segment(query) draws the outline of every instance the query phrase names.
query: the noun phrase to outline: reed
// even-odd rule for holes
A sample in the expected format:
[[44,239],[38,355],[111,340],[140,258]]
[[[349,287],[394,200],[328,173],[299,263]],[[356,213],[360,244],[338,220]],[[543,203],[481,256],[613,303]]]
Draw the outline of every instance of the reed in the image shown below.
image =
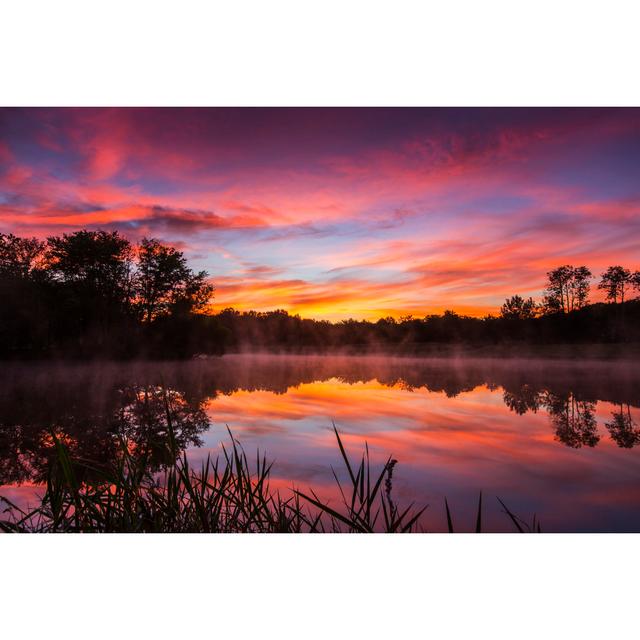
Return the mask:
[[[340,498],[339,505],[322,500],[312,488],[305,491],[291,489],[286,496],[270,487],[271,464],[260,451],[251,465],[243,448],[229,430],[229,443],[223,446],[221,456],[212,460],[210,456],[197,468],[192,468],[185,453],[177,451],[171,418],[167,403],[168,461],[160,470],[152,471],[146,456],[133,455],[124,440],[120,441],[118,461],[108,468],[102,468],[87,460],[73,458],[64,443],[52,432],[56,455],[49,467],[43,494],[37,507],[26,511],[4,498],[0,498],[6,505],[0,527],[3,532],[102,533],[118,532],[139,533],[299,533],[342,532],[365,533],[376,532],[403,533],[426,530],[422,518],[427,507],[399,506],[392,497],[393,473],[397,461],[389,457],[380,469],[374,470],[366,444],[358,463],[351,460],[334,425],[336,441],[348,480],[342,482],[332,467]],[[536,519],[529,525],[515,515],[500,501],[505,513],[518,532],[541,531]],[[482,531],[482,495],[480,495],[475,531]],[[451,512],[445,499],[448,531],[454,532]]]

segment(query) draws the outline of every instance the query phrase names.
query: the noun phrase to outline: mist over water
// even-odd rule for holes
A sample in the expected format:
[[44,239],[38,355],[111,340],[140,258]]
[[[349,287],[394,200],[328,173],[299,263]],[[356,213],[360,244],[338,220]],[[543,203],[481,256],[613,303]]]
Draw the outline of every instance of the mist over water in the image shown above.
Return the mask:
[[381,464],[390,453],[398,462],[393,475],[393,494],[398,501],[430,505],[423,520],[427,530],[443,530],[444,496],[448,499],[457,531],[472,528],[479,491],[484,491],[486,530],[513,530],[494,497],[499,496],[516,514],[528,520],[536,513],[545,531],[640,531],[640,374],[632,361],[451,358],[404,358],[377,356],[278,356],[266,355],[231,355],[183,362],[4,364],[0,378],[0,494],[21,502],[32,500],[45,476],[50,453],[47,435],[53,428],[79,456],[105,464],[114,453],[114,435],[123,436],[141,450],[150,451],[152,463],[161,466],[162,422],[148,419],[162,415],[161,389],[167,389],[176,417],[178,442],[194,463],[218,453],[229,427],[251,457],[257,447],[274,461],[273,480],[278,487],[315,488],[323,497],[335,497],[335,481],[330,467],[340,468],[332,423],[340,430],[349,452],[357,457],[367,441],[374,460]]

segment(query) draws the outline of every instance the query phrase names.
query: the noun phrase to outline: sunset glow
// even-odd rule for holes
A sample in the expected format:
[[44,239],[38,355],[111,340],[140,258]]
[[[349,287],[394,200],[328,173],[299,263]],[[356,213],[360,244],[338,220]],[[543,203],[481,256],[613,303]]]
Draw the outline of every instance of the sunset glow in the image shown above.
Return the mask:
[[308,317],[337,319],[430,314],[449,309],[473,316],[496,312],[507,295],[540,296],[547,270],[564,263],[585,264],[598,276],[611,263],[640,269],[640,109],[0,109],[0,232],[41,237],[82,229],[117,229],[133,240],[151,235],[182,249],[195,268],[208,270],[216,290],[213,308],[270,310],[280,308]]

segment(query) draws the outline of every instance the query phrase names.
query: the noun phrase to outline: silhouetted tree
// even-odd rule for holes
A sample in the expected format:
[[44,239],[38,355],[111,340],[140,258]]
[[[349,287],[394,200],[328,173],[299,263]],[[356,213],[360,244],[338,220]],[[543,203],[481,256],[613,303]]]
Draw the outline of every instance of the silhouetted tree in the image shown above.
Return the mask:
[[585,266],[575,267],[571,265],[564,265],[547,273],[548,281],[544,300],[545,308],[550,312],[559,312],[568,313],[584,307],[588,303],[589,285],[589,279],[592,275],[589,269]]
[[630,271],[622,266],[610,266],[601,276],[601,280],[597,287],[606,292],[606,300],[616,303],[619,301],[624,304],[625,298],[625,294],[632,285],[632,275]]
[[48,321],[43,290],[48,275],[44,265],[44,243],[33,238],[21,238],[11,234],[0,234],[0,355],[37,353],[46,347],[48,339]]
[[520,320],[529,319],[535,317],[537,309],[536,305],[532,298],[524,299],[520,295],[515,295],[510,298],[505,300],[505,303],[502,305],[500,314],[502,318]]
[[63,337],[65,342],[79,340],[82,352],[99,352],[113,349],[119,328],[123,328],[130,311],[132,260],[132,249],[129,241],[117,232],[95,231],[81,231],[48,238],[45,254],[48,272],[53,282],[56,311],[53,321],[56,334]]
[[[195,320],[195,314],[203,309],[211,298],[213,288],[207,281],[207,272],[194,273],[188,266],[182,253],[155,240],[144,240],[137,252],[127,239],[116,232],[84,230],[49,238],[46,242],[0,233],[0,356],[20,357],[46,354],[88,357],[130,357],[136,354],[182,356],[204,351],[219,354],[225,331],[214,318]],[[142,324],[153,324],[159,320],[163,321],[151,331],[141,332]]]
[[21,238],[11,234],[4,234],[0,233],[0,277],[27,278],[32,275],[34,271],[41,269],[44,252],[45,244],[35,238]]
[[190,312],[201,310],[209,302],[214,288],[206,282],[207,273],[203,271],[195,273],[188,267],[184,254],[171,247],[163,245],[156,240],[146,238],[141,241],[138,251],[138,262],[135,283],[136,304],[141,311],[143,320],[148,323],[157,318],[168,314],[173,311]]
[[61,237],[52,237],[48,238],[46,255],[49,269],[55,279],[63,282],[76,284],[92,295],[114,303],[123,304],[127,302],[130,294],[131,285],[130,278],[132,266],[132,250],[129,241],[117,232],[95,231],[82,230],[71,234],[65,234]]
[[640,271],[636,271],[631,275],[630,282],[631,286],[639,292],[640,292]]

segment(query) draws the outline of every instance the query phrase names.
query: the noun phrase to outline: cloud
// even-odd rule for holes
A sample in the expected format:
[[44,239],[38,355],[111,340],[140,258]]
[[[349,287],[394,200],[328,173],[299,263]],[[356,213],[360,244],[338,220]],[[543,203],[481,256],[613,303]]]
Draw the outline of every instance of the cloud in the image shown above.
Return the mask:
[[279,275],[284,272],[284,268],[277,268],[265,265],[253,265],[247,266],[244,270],[245,274],[250,277],[263,276],[270,276]]
[[134,239],[150,234],[188,248],[190,258],[209,271],[219,286],[216,305],[266,309],[282,307],[303,314],[331,318],[430,313],[447,308],[477,315],[497,310],[503,299],[514,293],[539,295],[548,269],[565,262],[587,263],[596,273],[613,261],[638,269],[640,199],[635,168],[640,161],[640,109],[398,109],[310,110],[246,109],[0,109],[0,230],[43,237],[84,227],[117,229]]

